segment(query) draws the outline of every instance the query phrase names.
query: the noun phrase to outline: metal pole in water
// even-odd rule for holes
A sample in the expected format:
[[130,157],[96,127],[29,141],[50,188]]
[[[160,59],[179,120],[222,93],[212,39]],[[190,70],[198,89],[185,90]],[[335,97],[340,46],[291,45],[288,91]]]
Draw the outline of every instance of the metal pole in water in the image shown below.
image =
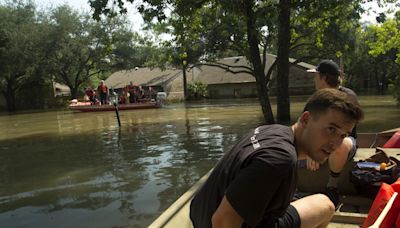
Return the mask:
[[116,102],[113,102],[115,109],[116,114],[118,122],[118,126],[121,127],[121,125],[120,120],[118,107]]

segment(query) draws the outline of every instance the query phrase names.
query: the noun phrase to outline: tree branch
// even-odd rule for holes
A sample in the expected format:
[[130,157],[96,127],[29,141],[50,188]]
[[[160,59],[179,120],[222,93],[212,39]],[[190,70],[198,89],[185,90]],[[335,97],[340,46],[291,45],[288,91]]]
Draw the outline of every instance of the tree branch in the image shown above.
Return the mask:
[[[242,73],[249,74],[253,76],[254,76],[253,71],[250,67],[244,66],[232,66],[227,64],[219,63],[198,63],[200,64],[195,64],[190,67],[191,68],[204,66],[208,66],[217,67],[233,74],[237,74]],[[234,68],[238,69],[238,68],[242,69],[244,68],[246,70],[236,70],[238,71],[232,70]]]

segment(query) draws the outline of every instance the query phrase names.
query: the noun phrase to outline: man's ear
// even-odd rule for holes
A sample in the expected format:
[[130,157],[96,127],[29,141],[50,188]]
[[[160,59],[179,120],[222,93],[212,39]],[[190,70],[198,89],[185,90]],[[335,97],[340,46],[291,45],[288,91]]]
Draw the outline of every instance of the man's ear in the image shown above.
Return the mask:
[[305,111],[305,113],[304,111],[300,118],[300,123],[304,126],[306,126],[308,123],[311,116],[310,112],[309,111]]
[[320,75],[320,79],[325,82],[327,81],[327,77],[329,76],[326,75]]

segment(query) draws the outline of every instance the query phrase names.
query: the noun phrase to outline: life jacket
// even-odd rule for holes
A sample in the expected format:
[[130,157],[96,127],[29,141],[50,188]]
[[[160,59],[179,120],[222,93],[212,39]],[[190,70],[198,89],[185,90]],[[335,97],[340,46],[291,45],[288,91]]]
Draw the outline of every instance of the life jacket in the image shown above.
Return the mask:
[[129,93],[134,94],[136,94],[136,88],[134,86],[130,86],[132,87],[129,87]]
[[392,136],[383,146],[383,148],[400,148],[400,131],[397,131],[396,133],[392,135]]
[[87,89],[89,90],[85,90],[87,91],[85,92],[88,97],[92,97],[94,95],[94,91],[91,89]]
[[[370,227],[377,219],[394,193],[395,192],[400,192],[400,177],[397,181],[390,185],[382,182],[381,187],[379,190],[369,211],[367,219],[364,222],[362,226],[364,228]],[[392,206],[382,222],[379,227],[393,227],[394,224],[399,223],[400,209],[400,198],[398,195],[395,200]]]
[[108,89],[108,87],[107,86],[103,84],[104,85],[99,85],[98,87],[98,91],[101,93],[107,93]]

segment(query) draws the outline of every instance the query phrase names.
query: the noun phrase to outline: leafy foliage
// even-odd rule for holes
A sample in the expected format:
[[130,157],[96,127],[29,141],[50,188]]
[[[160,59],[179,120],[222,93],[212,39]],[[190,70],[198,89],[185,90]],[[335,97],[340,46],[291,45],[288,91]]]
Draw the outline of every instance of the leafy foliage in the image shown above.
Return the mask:
[[[210,62],[228,53],[244,56],[249,60],[251,67],[249,71],[256,79],[259,97],[266,123],[275,122],[269,102],[267,87],[271,73],[270,69],[266,74],[266,53],[277,51],[283,45],[289,45],[285,42],[278,44],[284,37],[278,37],[278,30],[281,35],[288,36],[289,29],[293,37],[285,40],[291,40],[291,56],[303,61],[313,59],[333,57],[338,57],[351,48],[352,41],[346,38],[349,32],[357,28],[361,1],[346,0],[323,2],[315,0],[311,1],[289,1],[285,0],[275,1],[268,0],[258,1],[252,0],[248,1],[212,0],[207,1],[197,0],[184,0],[174,1],[152,0],[139,1],[129,0],[112,1],[119,8],[124,8],[124,4],[134,2],[148,24],[154,24],[153,18],[157,18],[160,23],[168,24],[169,26],[159,26],[167,29],[175,38],[170,47],[170,57],[165,59],[181,65],[185,69],[183,62],[195,64],[204,60]],[[288,101],[287,85],[288,77],[288,65],[289,47],[278,53],[278,59],[283,64],[278,64],[278,82],[278,91],[287,91],[277,96],[285,97],[284,101]],[[109,15],[113,8],[109,5],[111,1],[98,0],[89,0],[95,10],[94,17],[98,19],[100,14]],[[291,21],[285,21],[281,18],[282,14],[281,8],[286,10],[287,15],[293,14]],[[231,67],[212,63],[230,72]],[[171,9],[171,16],[167,17],[165,13],[166,8]],[[286,109],[279,112],[284,114],[290,112]],[[187,57],[182,59],[182,53]],[[280,73],[279,69],[285,69]]]
[[60,82],[69,86],[72,93],[72,97],[76,97],[82,87],[91,86],[107,76],[110,72],[145,65],[152,57],[157,49],[154,44],[130,30],[126,17],[118,16],[100,21],[94,21],[89,14],[76,11],[66,5],[44,11],[38,11],[30,1],[8,1],[4,5],[0,5],[0,63],[1,67],[0,76],[0,91],[5,98],[9,111],[14,111],[20,106],[27,108],[43,107],[50,103],[53,81]]
[[391,51],[396,51],[396,60],[395,58],[396,63],[400,64],[400,20],[391,19],[386,21],[381,25],[375,26],[371,26],[369,32],[374,38],[373,40],[369,40],[367,43],[370,49],[369,53],[373,56],[377,56],[383,54],[385,54]]
[[200,81],[197,81],[188,85],[189,97],[195,99],[204,98],[206,97],[208,93],[207,90],[207,86]]
[[[396,81],[395,72],[399,70],[398,27],[399,12],[393,21],[384,15],[379,15],[381,26],[367,28],[364,32],[359,25],[359,16],[362,11],[361,5],[365,0],[343,0],[324,2],[313,0],[308,1],[266,0],[259,1],[201,0],[181,0],[177,1],[155,0],[88,0],[95,12],[93,16],[97,21],[91,19],[89,15],[75,11],[67,6],[62,6],[46,12],[37,12],[32,3],[20,1],[10,1],[5,5],[0,5],[0,63],[2,67],[0,74],[0,89],[12,110],[20,90],[25,90],[26,85],[39,86],[47,86],[54,79],[65,83],[71,88],[74,97],[81,88],[92,84],[112,71],[140,66],[145,66],[166,68],[171,65],[182,68],[185,83],[185,73],[187,68],[207,63],[234,73],[233,66],[220,64],[214,60],[228,56],[245,56],[251,65],[242,69],[256,78],[261,107],[267,123],[274,121],[269,101],[267,85],[272,68],[267,71],[265,53],[277,53],[281,63],[285,63],[289,55],[299,61],[317,62],[322,58],[342,59],[349,76],[347,82],[356,86],[367,77],[377,85]],[[169,33],[173,39],[162,43],[155,43],[146,36],[142,37],[131,31],[125,16],[127,4],[132,3],[137,7],[147,23],[148,29],[162,33]],[[278,64],[278,82],[287,80],[286,72],[280,73],[279,69],[287,68],[285,64]],[[281,9],[288,10],[290,21],[283,21]],[[290,49],[282,49],[285,44],[282,40],[289,37]],[[394,0],[383,0],[379,3],[398,2]],[[278,86],[285,89],[286,84],[282,83]],[[289,95],[283,93],[278,97],[285,97]]]
[[29,3],[25,4],[20,2],[11,2],[6,6],[0,6],[0,63],[1,67],[0,76],[0,91],[6,99],[9,111],[16,111],[16,105],[17,93],[24,84],[28,82],[29,78],[33,74],[35,64],[37,64],[38,50],[35,42],[43,37],[35,29],[35,9],[33,5]]
[[292,18],[291,24],[292,38],[291,57],[304,61],[313,60],[318,63],[321,58],[329,58],[336,59],[353,50],[355,43],[354,37],[350,35],[355,33],[360,26],[359,19],[362,12],[361,1],[342,0],[326,2],[314,1],[308,2],[298,1],[296,13]]
[[367,29],[366,35],[369,39],[366,40],[366,44],[368,45],[369,49],[369,54],[376,59],[381,59],[386,60],[384,64],[384,68],[382,72],[386,73],[382,78],[387,82],[392,84],[390,91],[399,103],[400,101],[400,81],[398,73],[400,69],[400,17],[396,17],[393,19],[388,19],[383,23],[379,25],[372,25]]

